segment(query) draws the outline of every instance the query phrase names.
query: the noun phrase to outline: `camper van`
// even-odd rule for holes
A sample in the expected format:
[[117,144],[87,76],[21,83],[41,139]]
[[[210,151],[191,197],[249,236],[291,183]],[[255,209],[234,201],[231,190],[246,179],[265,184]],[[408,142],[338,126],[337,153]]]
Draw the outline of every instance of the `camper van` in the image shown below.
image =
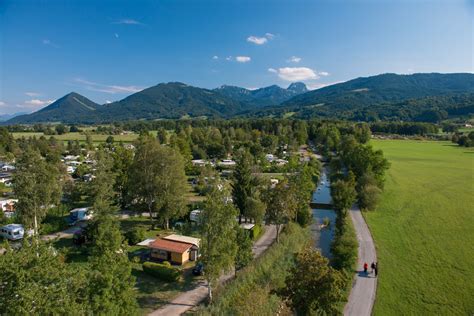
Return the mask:
[[195,222],[200,222],[201,210],[197,209],[192,211],[191,210],[190,217],[190,221]]
[[19,240],[23,238],[24,236],[24,229],[22,225],[20,224],[9,224],[0,228],[0,236],[1,236],[9,240]]
[[69,217],[67,219],[68,224],[71,226],[75,225],[77,222],[82,221],[90,220],[92,217],[92,211],[89,210],[89,208],[77,208],[72,210],[71,209]]

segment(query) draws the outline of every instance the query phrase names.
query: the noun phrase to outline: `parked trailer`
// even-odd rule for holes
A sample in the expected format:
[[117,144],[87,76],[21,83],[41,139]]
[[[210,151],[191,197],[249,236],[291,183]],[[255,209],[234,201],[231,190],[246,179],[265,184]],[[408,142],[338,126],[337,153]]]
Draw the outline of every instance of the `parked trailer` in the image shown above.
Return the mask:
[[2,227],[1,227],[0,231],[0,235],[5,238],[12,241],[16,240],[20,240],[23,239],[25,232],[23,226],[20,224],[9,224]]
[[69,217],[67,219],[68,224],[71,226],[75,225],[77,222],[82,221],[90,220],[92,217],[92,210],[91,212],[89,208],[78,208],[70,211]]

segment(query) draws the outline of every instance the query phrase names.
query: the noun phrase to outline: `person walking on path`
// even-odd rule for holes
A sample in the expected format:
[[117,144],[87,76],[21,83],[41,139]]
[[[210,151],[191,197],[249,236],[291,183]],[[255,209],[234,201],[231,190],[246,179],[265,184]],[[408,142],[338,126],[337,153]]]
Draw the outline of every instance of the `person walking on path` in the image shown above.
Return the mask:
[[378,263],[375,263],[374,265],[375,267],[374,269],[375,275],[376,278],[378,274]]
[[364,270],[364,273],[367,274],[368,272],[368,265],[366,261],[363,266]]
[[371,265],[371,273],[373,274],[375,271],[376,266],[374,262],[372,262]]

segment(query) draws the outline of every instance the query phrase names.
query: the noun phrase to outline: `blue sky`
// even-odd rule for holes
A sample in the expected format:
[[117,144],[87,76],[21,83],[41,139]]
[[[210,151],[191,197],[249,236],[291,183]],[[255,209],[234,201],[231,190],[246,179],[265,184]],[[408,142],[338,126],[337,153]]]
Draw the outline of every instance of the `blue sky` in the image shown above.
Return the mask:
[[402,73],[425,72],[473,72],[473,1],[337,1],[197,1],[91,1],[0,0],[0,113],[31,112],[72,91],[82,94],[96,102],[101,103],[118,100],[136,91],[162,82],[179,81],[201,87],[212,88],[225,84],[254,88],[275,84],[285,87],[293,81],[305,81],[312,89],[357,77],[389,72]]

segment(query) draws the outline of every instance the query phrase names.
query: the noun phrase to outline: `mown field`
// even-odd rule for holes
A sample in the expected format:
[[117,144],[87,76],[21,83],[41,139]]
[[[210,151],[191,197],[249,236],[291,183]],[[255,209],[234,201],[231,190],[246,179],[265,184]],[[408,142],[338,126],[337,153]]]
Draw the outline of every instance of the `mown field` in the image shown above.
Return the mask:
[[[34,137],[38,138],[44,135],[47,139],[52,136],[59,140],[66,141],[70,140],[75,141],[77,140],[82,142],[86,142],[86,135],[82,133],[78,132],[73,132],[60,135],[45,135],[40,132],[13,132],[12,134],[15,139],[26,137],[24,138]],[[138,134],[132,134],[118,135],[96,134],[91,134],[92,140],[94,142],[105,142],[108,136],[112,136],[116,142],[132,142],[138,138]]]
[[375,315],[472,315],[474,311],[474,150],[463,148],[447,142],[433,142],[390,140],[379,140],[371,142],[375,148],[382,150],[391,163],[382,199],[377,211],[365,214],[375,240],[378,253],[380,272],[376,302],[374,310]]

